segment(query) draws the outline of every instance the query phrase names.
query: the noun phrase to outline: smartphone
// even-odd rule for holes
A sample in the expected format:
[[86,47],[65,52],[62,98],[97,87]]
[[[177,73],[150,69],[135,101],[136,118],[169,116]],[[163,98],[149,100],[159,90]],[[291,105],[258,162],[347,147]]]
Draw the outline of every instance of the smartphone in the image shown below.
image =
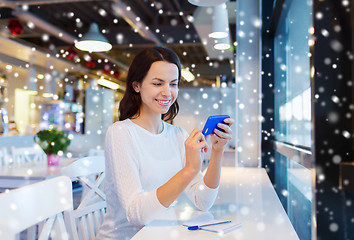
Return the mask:
[[215,128],[219,130],[224,131],[216,126],[218,123],[222,123],[224,119],[229,118],[231,117],[228,115],[212,115],[214,116],[209,116],[206,122],[202,131],[203,134],[205,135],[209,135],[214,133],[214,130]]

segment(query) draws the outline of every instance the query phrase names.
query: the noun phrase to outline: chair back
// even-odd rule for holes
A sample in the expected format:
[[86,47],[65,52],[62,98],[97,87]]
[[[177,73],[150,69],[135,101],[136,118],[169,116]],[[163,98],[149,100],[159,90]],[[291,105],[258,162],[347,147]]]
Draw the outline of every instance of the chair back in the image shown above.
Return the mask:
[[24,147],[16,148],[12,146],[11,148],[12,156],[12,160],[14,164],[19,164],[29,162],[34,162],[45,161],[47,158],[46,154],[44,152],[40,147],[40,146],[36,144],[32,147]]
[[85,157],[77,160],[62,169],[62,174],[68,176],[73,180],[78,179],[83,186],[83,189],[87,189],[83,194],[81,201],[78,207],[71,211],[66,211],[64,215],[69,232],[74,240],[85,240],[94,239],[99,228],[103,221],[103,217],[106,211],[106,196],[100,187],[103,183],[105,175],[105,158],[102,156],[92,156],[90,157]]
[[5,147],[1,147],[3,148],[0,148],[0,166],[8,165],[9,163],[9,159],[8,155],[7,150]]
[[36,183],[6,192],[0,194],[0,204],[1,208],[0,215],[0,239],[12,240],[19,239],[19,234],[23,231],[37,224],[40,224],[38,235],[38,239],[68,239],[68,232],[66,229],[63,216],[63,211],[68,211],[73,209],[71,188],[72,190],[72,184],[70,178],[63,176],[58,177]]

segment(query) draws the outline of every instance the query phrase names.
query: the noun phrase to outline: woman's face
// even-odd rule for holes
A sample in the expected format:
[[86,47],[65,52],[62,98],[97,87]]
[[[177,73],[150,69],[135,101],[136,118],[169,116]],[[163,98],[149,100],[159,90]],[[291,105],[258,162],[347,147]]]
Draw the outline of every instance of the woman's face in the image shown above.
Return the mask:
[[152,114],[163,114],[167,113],[170,107],[175,101],[178,95],[178,68],[175,64],[162,61],[157,61],[152,64],[146,76],[143,80],[141,84],[133,83],[134,90],[140,93],[142,104],[139,109],[145,113]]

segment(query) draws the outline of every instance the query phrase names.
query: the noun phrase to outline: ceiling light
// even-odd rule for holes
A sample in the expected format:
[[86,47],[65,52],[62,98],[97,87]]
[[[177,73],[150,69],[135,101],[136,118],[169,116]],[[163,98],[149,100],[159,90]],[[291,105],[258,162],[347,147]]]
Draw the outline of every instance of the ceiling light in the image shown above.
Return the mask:
[[213,14],[212,31],[209,35],[209,37],[214,38],[223,38],[228,37],[229,33],[228,10],[227,12],[227,10],[226,3],[215,6],[213,9]]
[[207,7],[210,6],[214,6],[219,5],[226,2],[228,0],[188,0],[189,2],[190,3],[197,6]]
[[26,90],[25,93],[27,93],[29,95],[36,95],[39,93],[36,91],[30,90]]
[[116,83],[102,78],[101,78],[99,79],[98,79],[97,83],[102,86],[115,90],[119,88],[119,84]]
[[75,43],[75,47],[79,49],[79,50],[93,52],[100,52],[109,51],[112,47],[112,46],[108,41],[99,31],[98,27],[96,23],[92,23],[89,30],[79,41]]
[[195,78],[195,77],[188,69],[182,68],[182,72],[181,73],[183,78],[188,82],[190,82],[194,80]]
[[220,38],[215,40],[216,44],[214,46],[215,49],[220,50],[225,50],[230,49],[231,45],[230,44],[229,38]]
[[45,98],[49,98],[53,97],[53,94],[51,93],[44,93],[41,95]]

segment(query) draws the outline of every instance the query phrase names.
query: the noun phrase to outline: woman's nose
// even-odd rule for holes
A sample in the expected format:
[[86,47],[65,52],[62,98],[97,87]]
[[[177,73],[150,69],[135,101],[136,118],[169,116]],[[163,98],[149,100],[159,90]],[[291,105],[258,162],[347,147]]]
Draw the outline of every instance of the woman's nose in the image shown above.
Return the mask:
[[164,86],[162,91],[162,95],[165,96],[170,96],[171,94],[171,90],[169,86],[167,85],[168,86]]

